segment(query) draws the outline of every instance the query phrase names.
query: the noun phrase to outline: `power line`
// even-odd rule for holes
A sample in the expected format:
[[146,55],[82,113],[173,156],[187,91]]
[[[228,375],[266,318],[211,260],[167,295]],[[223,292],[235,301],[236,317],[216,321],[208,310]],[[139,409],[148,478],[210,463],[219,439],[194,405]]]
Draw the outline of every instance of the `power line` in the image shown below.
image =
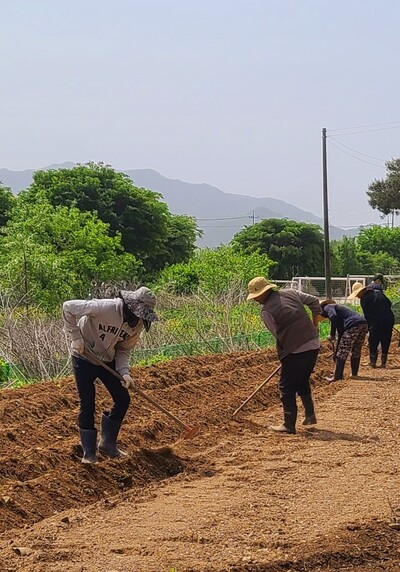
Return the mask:
[[343,131],[347,130],[360,129],[372,127],[377,127],[390,125],[399,124],[400,122],[400,121],[391,121],[393,122],[380,123],[365,125],[361,125],[342,128],[340,128],[328,129],[328,132],[337,131]]
[[[234,220],[251,219],[252,221],[253,226],[254,224],[256,219],[260,219],[260,217],[255,215],[254,210],[251,215],[247,215],[235,217],[231,217],[211,218],[198,218],[195,220],[200,221],[219,221]],[[222,226],[224,227],[216,226],[208,226],[203,228],[229,228],[229,226]],[[245,223],[241,223],[242,225]]]
[[359,161],[372,165],[376,167],[385,168],[383,165],[381,165],[367,161],[348,152],[343,149],[337,145],[333,142],[332,141],[328,141],[330,145],[334,146],[335,147],[343,153]]
[[344,144],[340,141],[335,138],[337,137],[331,136],[330,135],[330,139],[332,139],[337,143],[343,147],[352,151],[359,154],[369,158],[384,162],[386,162],[386,160],[384,159],[369,155],[365,153],[359,151]]
[[374,129],[369,129],[358,131],[353,131],[345,133],[337,133],[334,135],[339,136],[344,136],[348,135],[368,133],[372,132],[388,130],[395,129],[399,129],[400,125],[396,125],[396,126],[389,127],[385,127]]

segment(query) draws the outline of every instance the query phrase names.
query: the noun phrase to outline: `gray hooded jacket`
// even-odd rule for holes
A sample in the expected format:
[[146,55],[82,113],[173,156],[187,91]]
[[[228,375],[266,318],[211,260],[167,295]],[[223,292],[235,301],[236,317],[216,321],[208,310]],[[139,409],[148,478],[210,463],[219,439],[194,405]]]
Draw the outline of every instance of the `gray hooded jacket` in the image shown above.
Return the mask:
[[109,299],[73,300],[63,303],[63,317],[65,329],[73,341],[82,337],[86,346],[96,357],[105,362],[112,362],[115,358],[116,366],[116,371],[122,375],[129,374],[129,358],[130,352],[136,345],[143,329],[143,322],[141,318],[135,327],[131,327],[123,320],[123,300],[121,298]]

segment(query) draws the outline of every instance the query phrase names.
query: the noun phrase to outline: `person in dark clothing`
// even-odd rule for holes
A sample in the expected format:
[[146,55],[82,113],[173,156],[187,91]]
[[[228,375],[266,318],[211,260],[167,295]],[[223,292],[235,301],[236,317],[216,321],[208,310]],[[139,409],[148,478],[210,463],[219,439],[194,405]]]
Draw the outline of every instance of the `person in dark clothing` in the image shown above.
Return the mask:
[[369,344],[370,366],[375,368],[377,363],[379,344],[381,349],[381,367],[386,367],[387,359],[390,346],[395,318],[391,307],[392,303],[383,292],[383,286],[377,283],[373,283],[368,286],[359,288],[349,296],[348,300],[359,298],[363,312],[368,324],[369,334]]
[[386,285],[386,282],[384,276],[382,275],[384,274],[378,273],[373,276],[371,284],[373,284],[378,285],[382,287],[382,289],[385,289]]
[[344,305],[336,304],[335,300],[326,300],[321,303],[322,313],[322,317],[330,319],[331,325],[331,331],[328,339],[333,342],[336,338],[336,332],[338,336],[335,359],[335,368],[333,376],[326,379],[329,383],[343,379],[345,363],[348,356],[351,352],[350,360],[352,376],[356,377],[358,374],[361,356],[361,351],[368,329],[367,321],[363,316]]
[[[314,296],[290,289],[278,291],[276,285],[270,283],[263,277],[256,277],[248,283],[248,300],[254,300],[262,306],[261,315],[263,322],[276,339],[278,356],[281,362],[281,370],[279,386],[284,413],[284,421],[282,425],[270,427],[274,432],[296,434],[297,409],[296,394],[300,396],[305,412],[304,425],[312,425],[317,423],[309,380],[316,362],[320,347],[319,337],[317,331],[318,317],[321,310],[318,298]],[[313,316],[314,326],[311,321],[303,305],[309,306]]]

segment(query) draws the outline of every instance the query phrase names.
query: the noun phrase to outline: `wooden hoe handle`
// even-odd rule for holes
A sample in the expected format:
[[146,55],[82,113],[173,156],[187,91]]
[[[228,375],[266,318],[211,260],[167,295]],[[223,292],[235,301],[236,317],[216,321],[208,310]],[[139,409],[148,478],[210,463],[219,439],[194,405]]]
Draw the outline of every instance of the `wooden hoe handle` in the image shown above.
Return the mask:
[[[183,428],[185,432],[184,438],[189,439],[198,434],[199,430],[199,426],[191,427],[165,408],[135,385],[132,385],[133,390],[137,392],[140,396],[149,402],[155,407],[161,411],[170,418],[174,420],[177,424]],[[124,381],[123,376],[109,366],[86,349],[83,355],[92,363],[102,367],[121,381]]]
[[234,412],[232,416],[233,417],[254,397],[273,376],[277,374],[280,370],[282,366],[280,364],[252,393]]

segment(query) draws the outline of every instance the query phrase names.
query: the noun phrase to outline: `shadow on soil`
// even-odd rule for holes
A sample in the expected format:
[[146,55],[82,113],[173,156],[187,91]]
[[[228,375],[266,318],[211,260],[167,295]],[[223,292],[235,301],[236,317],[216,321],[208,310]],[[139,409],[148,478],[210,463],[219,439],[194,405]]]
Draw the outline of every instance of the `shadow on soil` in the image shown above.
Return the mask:
[[341,440],[362,443],[366,443],[375,442],[379,440],[377,437],[365,436],[361,436],[347,433],[339,432],[329,430],[314,428],[310,428],[303,432],[302,436],[308,439],[314,440],[329,441]]

